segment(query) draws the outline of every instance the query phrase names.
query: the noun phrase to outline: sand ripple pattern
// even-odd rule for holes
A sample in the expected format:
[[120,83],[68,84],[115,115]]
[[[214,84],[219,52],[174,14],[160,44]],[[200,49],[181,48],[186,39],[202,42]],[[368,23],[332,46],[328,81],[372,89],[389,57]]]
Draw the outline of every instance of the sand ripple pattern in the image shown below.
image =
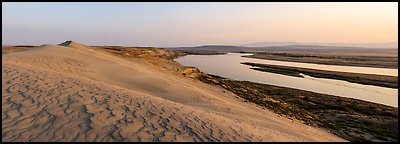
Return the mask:
[[[115,88],[108,88],[103,84],[88,80],[79,80],[66,76],[59,76],[41,71],[22,68],[16,65],[4,64],[2,74],[3,81],[2,100],[2,140],[5,141],[222,141],[239,141],[262,140],[261,136],[252,138],[251,135],[244,135],[243,130],[237,126],[226,126],[214,125],[211,121],[213,120],[209,113],[202,111],[195,114],[194,110],[185,108],[179,104],[172,104],[177,107],[170,107],[161,103],[162,100],[150,100],[147,96],[133,95],[121,89]],[[74,87],[82,87],[78,92]],[[55,77],[63,77],[63,79],[58,79]]]

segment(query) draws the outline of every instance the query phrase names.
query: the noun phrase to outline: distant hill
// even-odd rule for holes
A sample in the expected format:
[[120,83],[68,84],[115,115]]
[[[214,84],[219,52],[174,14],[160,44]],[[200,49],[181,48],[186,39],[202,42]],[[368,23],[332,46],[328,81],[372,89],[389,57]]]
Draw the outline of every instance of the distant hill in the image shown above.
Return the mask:
[[174,50],[191,51],[195,50],[208,51],[240,51],[249,49],[247,47],[237,46],[221,45],[205,45],[203,46],[188,47],[184,47],[170,48],[170,49]]
[[203,51],[224,52],[230,52],[251,51],[269,51],[274,50],[272,51],[281,50],[286,50],[297,51],[302,50],[300,51],[309,50],[321,50],[323,51],[328,50],[349,51],[359,51],[383,49],[394,49],[392,48],[368,48],[360,47],[340,46],[335,46],[315,45],[292,45],[272,46],[259,47],[239,46],[219,45],[203,45],[205,46],[185,47],[169,48],[172,50],[177,50],[189,52],[198,51]]
[[182,51],[187,53],[198,54],[218,54],[230,52],[254,52],[259,51],[257,52],[270,51],[305,51],[336,52],[371,52],[385,50],[393,50],[397,51],[398,47],[398,42],[376,43],[311,43],[289,42],[258,42],[260,43],[255,43],[239,45],[207,45],[191,47],[182,47],[170,48],[168,49]]
[[262,47],[279,46],[298,45],[315,45],[326,46],[345,47],[353,47],[372,48],[398,48],[398,42],[394,42],[376,43],[310,43],[292,42],[255,42],[257,43],[242,44],[238,46],[253,47]]

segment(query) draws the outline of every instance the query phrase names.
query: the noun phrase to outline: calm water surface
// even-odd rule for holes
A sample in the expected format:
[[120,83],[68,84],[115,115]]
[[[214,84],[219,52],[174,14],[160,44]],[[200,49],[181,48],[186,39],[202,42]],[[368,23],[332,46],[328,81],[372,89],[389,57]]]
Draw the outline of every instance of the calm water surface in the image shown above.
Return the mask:
[[250,69],[251,66],[240,64],[242,62],[250,62],[268,64],[309,68],[338,71],[344,69],[344,71],[349,72],[389,75],[393,75],[397,76],[397,69],[373,68],[362,67],[342,66],[324,65],[293,62],[289,62],[266,60],[240,57],[244,55],[252,55],[248,54],[229,53],[224,55],[190,55],[174,59],[183,65],[197,67],[202,71],[208,73],[225,77],[236,80],[244,80],[267,84],[293,88],[327,94],[358,99],[382,104],[391,106],[398,107],[398,89],[389,88],[351,83],[346,81],[320,78],[316,78],[308,76],[304,78],[295,77],[265,72],[261,72]]

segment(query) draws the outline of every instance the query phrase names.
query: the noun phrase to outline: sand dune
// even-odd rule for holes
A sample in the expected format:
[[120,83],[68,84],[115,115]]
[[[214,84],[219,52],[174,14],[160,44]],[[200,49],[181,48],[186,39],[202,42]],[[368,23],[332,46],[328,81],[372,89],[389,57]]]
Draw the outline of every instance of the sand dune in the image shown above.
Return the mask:
[[270,111],[259,108],[253,104],[243,102],[230,92],[224,92],[221,88],[205,84],[193,79],[164,72],[139,62],[126,60],[75,42],[70,42],[59,45],[44,45],[34,49],[4,54],[2,60],[2,141],[346,141],[323,130],[305,125],[278,115]]

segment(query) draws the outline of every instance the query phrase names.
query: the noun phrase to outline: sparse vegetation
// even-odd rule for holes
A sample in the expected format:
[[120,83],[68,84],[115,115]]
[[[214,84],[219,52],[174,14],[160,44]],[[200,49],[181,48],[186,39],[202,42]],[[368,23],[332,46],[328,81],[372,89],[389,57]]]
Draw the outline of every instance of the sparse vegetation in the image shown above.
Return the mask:
[[352,141],[398,141],[398,108],[387,106],[350,98],[347,98],[316,93],[308,91],[269,85],[245,81],[238,81],[215,77],[211,75],[204,74],[197,78],[203,82],[210,84],[218,85],[236,94],[246,101],[251,102],[285,116],[302,121],[308,125],[321,127],[329,130],[335,134],[345,139]]
[[254,67],[250,69],[261,71],[281,74],[291,76],[302,77],[298,74],[302,73],[313,77],[320,78],[325,78],[343,80],[350,82],[362,84],[372,85],[385,87],[392,88],[397,88],[398,86],[398,77],[394,76],[375,75],[369,74],[350,73],[346,72],[327,71],[323,70],[310,69],[306,68],[302,68],[283,66],[264,64],[253,63],[247,62],[243,62],[242,64],[253,66]]

